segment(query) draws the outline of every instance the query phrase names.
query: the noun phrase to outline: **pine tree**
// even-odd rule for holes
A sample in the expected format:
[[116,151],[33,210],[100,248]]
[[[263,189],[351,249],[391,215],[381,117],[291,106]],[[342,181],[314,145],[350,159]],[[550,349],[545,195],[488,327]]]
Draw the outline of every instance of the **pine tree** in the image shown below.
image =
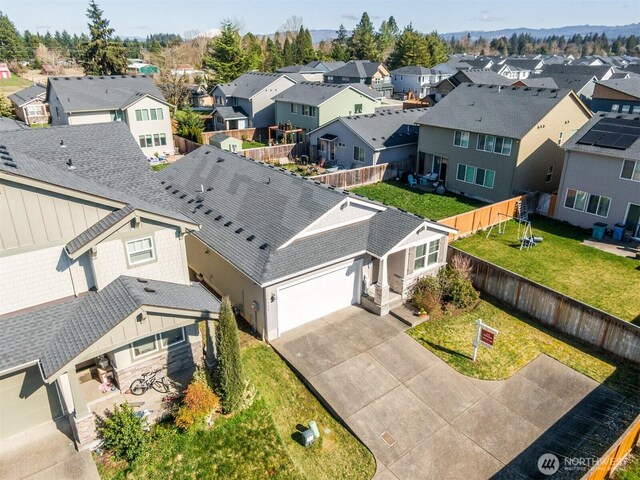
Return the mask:
[[331,58],[337,61],[348,61],[351,57],[351,53],[348,46],[348,42],[349,38],[345,27],[341,24],[337,32],[337,37],[332,41],[331,54]]
[[207,48],[207,52],[203,58],[203,65],[208,68],[214,71],[214,77],[216,82],[221,83],[228,82],[236,78],[247,71],[247,57],[242,48],[242,41],[238,31],[238,27],[229,20],[224,20],[221,25],[221,34],[209,41]]
[[0,57],[1,61],[19,60],[27,58],[26,56],[27,50],[22,37],[8,17],[0,12]]
[[359,23],[356,26],[351,37],[349,42],[352,53],[355,59],[364,60],[375,60],[380,56],[377,47],[376,37],[373,25],[366,11],[364,12]]
[[427,67],[432,67],[440,63],[446,62],[448,58],[449,47],[442,39],[438,33],[434,31],[426,35],[425,39],[430,58],[429,63],[424,66]]
[[395,43],[399,34],[398,28],[395,20],[393,16],[391,16],[388,21],[383,21],[381,25],[378,34],[376,35],[377,47],[379,52],[379,61],[386,62],[389,56],[395,47]]
[[423,34],[413,29],[410,23],[403,31],[396,43],[395,48],[390,57],[389,62],[390,68],[394,69],[411,65],[416,65],[428,67],[432,65],[432,61],[426,38]]
[[234,315],[229,297],[224,297],[220,310],[216,340],[217,359],[215,377],[221,399],[224,412],[229,413],[236,411],[241,405],[246,385],[240,350],[236,320]]
[[302,26],[301,27],[293,43],[294,59],[294,64],[305,64],[315,59],[316,56],[310,32]]
[[284,65],[291,65],[295,63],[295,51],[294,46],[290,40],[286,37],[283,47],[283,61]]
[[279,44],[269,38],[267,38],[265,50],[264,63],[263,70],[269,72],[273,72],[279,68],[283,66],[282,52],[279,46]]
[[87,75],[105,75],[122,74],[126,72],[127,67],[126,52],[124,47],[120,41],[113,38],[114,29],[109,26],[109,20],[103,18],[103,12],[99,7],[95,0],[90,0],[87,16],[90,20],[89,27],[89,40],[82,45],[80,62],[84,70]]
[[182,137],[202,145],[203,141],[202,133],[204,129],[204,122],[200,115],[189,108],[183,110],[177,111],[175,115],[175,119],[177,123],[177,127],[176,131],[178,135]]
[[242,40],[242,46],[246,59],[246,70],[259,70],[263,67],[264,57],[261,45],[256,36],[251,33],[247,33]]

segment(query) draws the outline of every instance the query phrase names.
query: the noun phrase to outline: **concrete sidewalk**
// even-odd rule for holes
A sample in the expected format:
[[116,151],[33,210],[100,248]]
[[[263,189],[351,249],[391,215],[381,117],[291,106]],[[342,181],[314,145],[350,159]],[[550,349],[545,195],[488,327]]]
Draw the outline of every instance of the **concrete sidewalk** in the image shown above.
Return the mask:
[[35,480],[100,480],[96,466],[89,451],[77,452],[73,441],[69,423],[66,419],[62,419],[57,422],[50,422],[25,433],[0,441],[0,479],[20,480],[24,479]]
[[543,354],[506,381],[485,381],[469,378],[458,373],[406,334],[404,325],[391,317],[377,317],[355,306],[289,332],[271,344],[304,377],[315,392],[373,452],[378,464],[376,480],[399,479],[450,479],[483,480],[489,478],[549,478],[537,469],[538,458],[544,453],[553,452],[560,458],[569,456],[623,399],[620,395]]

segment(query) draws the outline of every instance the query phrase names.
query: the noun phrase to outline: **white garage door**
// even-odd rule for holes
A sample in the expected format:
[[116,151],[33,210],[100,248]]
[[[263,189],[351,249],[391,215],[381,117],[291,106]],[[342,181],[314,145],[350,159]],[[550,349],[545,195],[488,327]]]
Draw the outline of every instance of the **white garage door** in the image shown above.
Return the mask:
[[0,378],[0,438],[5,438],[37,426],[62,415],[62,410],[55,385],[45,385],[41,377],[38,367],[33,366],[12,375]]
[[360,302],[362,271],[362,262],[359,260],[347,266],[328,271],[320,275],[296,284],[279,289],[277,294],[278,308],[278,333],[280,334],[311,321],[356,303]]

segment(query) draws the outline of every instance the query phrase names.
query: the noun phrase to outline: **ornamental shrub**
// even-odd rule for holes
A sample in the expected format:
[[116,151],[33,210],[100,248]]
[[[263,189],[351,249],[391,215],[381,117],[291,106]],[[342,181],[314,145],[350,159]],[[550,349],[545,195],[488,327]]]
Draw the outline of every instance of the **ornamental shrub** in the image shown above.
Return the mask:
[[424,309],[426,312],[431,313],[441,306],[442,294],[442,288],[438,277],[430,276],[426,276],[418,279],[411,292],[411,304],[419,310]]
[[104,440],[105,447],[113,453],[115,457],[132,462],[136,457],[142,453],[145,445],[146,437],[143,427],[143,420],[135,415],[133,408],[127,402],[121,406],[115,405],[112,415],[104,421],[104,423],[98,428],[99,433]]
[[182,405],[179,409],[175,421],[176,425],[182,429],[187,429],[195,425],[201,424],[208,414],[210,414],[219,406],[220,400],[211,389],[205,380],[198,378],[194,375],[194,379],[185,390]]
[[218,324],[218,331],[216,336],[217,352],[215,380],[218,392],[221,398],[224,413],[231,413],[241,408],[246,385],[240,350],[237,325],[229,297],[224,297],[221,307]]

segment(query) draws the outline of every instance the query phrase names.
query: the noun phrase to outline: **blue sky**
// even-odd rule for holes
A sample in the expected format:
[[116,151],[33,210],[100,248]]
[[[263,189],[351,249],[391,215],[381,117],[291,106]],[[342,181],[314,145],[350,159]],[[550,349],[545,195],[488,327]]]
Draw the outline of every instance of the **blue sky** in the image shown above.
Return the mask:
[[[307,29],[336,29],[342,22],[348,30],[357,23],[363,11],[367,11],[377,27],[382,20],[393,14],[401,27],[411,22],[420,31],[437,30],[441,33],[465,30],[490,30],[521,27],[544,28],[586,24],[595,25],[619,25],[637,22],[640,17],[640,7],[636,0],[605,0],[595,1],[573,0],[538,1],[508,0],[472,0],[448,2],[425,0],[300,0],[283,2],[275,0],[97,0],[118,35],[143,37],[150,33],[168,32],[181,34],[191,30],[204,31],[218,27],[222,18],[237,18],[246,30],[256,33],[270,33],[276,30],[289,15],[301,16]],[[86,31],[85,11],[89,0],[29,0],[27,9],[25,0],[2,0],[0,8],[15,24],[19,30],[41,31],[66,29],[73,34]]]

